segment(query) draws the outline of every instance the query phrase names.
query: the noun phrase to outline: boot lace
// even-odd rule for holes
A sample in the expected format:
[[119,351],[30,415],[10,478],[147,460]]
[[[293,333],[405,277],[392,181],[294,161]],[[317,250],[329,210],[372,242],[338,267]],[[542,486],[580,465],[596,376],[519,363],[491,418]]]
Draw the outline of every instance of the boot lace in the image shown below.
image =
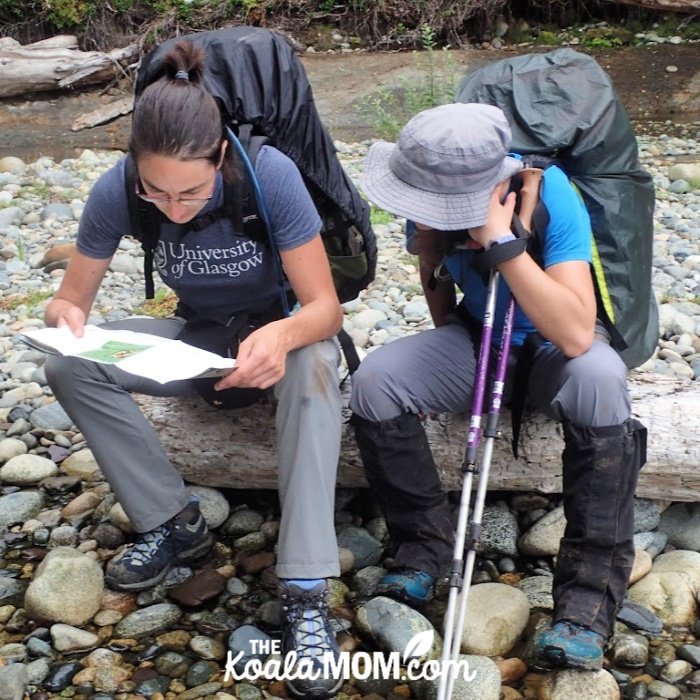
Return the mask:
[[148,564],[158,552],[166,540],[170,535],[170,529],[166,523],[154,529],[142,534],[138,541],[133,544],[125,556],[132,562],[138,564]]
[[299,595],[291,596],[283,593],[282,598],[284,602],[283,610],[286,615],[289,626],[288,630],[295,642],[295,654],[299,657],[319,659],[327,652],[333,652],[334,650],[326,628],[327,600],[325,592],[318,594],[306,592]]

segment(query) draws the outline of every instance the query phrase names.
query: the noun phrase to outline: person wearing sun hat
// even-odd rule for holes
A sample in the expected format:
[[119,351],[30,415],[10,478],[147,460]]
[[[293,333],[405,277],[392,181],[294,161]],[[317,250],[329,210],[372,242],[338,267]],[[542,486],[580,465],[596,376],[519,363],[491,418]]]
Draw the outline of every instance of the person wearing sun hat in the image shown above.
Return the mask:
[[564,503],[567,526],[559,548],[553,582],[554,612],[551,627],[538,637],[536,652],[542,666],[597,670],[602,667],[604,650],[626,592],[633,559],[633,497],[642,457],[643,428],[631,416],[625,364],[610,344],[605,329],[596,322],[596,301],[590,266],[592,257],[590,220],[584,205],[561,169],[553,164],[543,172],[539,194],[549,214],[536,260],[525,239],[510,231],[517,197],[509,188],[523,165],[510,151],[511,132],[503,111],[490,105],[454,103],[427,110],[414,116],[401,131],[397,143],[378,142],[370,148],[359,183],[372,204],[407,219],[407,245],[418,256],[421,279],[435,328],[387,344],[367,356],[352,377],[351,416],[368,481],[387,520],[392,567],[375,591],[419,607],[430,599],[453,559],[454,518],[439,478],[422,423],[424,415],[469,412],[475,380],[478,339],[486,302],[485,270],[496,267],[501,274],[493,337],[493,346],[498,347],[510,288],[517,301],[512,352],[513,366],[527,337],[540,337],[526,386],[529,403],[562,424],[566,443],[562,456]]

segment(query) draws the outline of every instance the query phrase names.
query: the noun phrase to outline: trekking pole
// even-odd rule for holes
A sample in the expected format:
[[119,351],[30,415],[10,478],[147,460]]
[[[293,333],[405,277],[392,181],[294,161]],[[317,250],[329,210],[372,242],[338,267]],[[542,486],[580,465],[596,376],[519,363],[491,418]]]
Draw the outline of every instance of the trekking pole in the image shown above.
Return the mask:
[[[490,274],[485,312],[477,368],[468,438],[462,469],[464,475],[453,559],[449,580],[450,589],[445,625],[440,677],[437,696],[438,700],[449,700],[452,694],[461,647],[461,641],[476,553],[480,548],[481,526],[489,473],[495,439],[498,433],[498,424],[503,394],[515,312],[515,302],[511,293],[507,307],[492,391],[490,407],[484,432],[485,437],[481,468],[477,464],[477,455],[481,434],[481,422],[486,386],[498,286],[500,273],[493,269]],[[476,473],[479,477],[468,543],[466,536],[473,478]],[[465,546],[469,546],[466,559],[463,564]],[[455,612],[458,608],[458,613],[455,625]]]

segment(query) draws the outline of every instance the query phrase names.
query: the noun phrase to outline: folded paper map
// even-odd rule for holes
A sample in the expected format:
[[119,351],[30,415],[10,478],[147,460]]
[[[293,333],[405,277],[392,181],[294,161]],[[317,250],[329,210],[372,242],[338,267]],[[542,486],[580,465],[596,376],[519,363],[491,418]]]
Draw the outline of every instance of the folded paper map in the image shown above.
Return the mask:
[[18,335],[18,340],[28,346],[50,354],[77,356],[100,363],[113,364],[127,372],[149,378],[163,384],[175,380],[222,376],[228,374],[235,365],[235,359],[222,357],[214,353],[194,347],[177,340],[172,340],[149,334],[123,330],[109,330],[87,324],[82,337],[76,337],[67,326],[24,331]]

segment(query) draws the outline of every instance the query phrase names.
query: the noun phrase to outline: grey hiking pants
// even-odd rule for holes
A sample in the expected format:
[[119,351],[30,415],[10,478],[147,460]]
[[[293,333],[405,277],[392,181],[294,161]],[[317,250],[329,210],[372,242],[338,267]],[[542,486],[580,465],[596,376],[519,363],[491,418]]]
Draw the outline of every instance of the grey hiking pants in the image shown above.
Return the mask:
[[[553,582],[554,618],[576,621],[607,637],[612,632],[615,616],[625,594],[634,555],[633,541],[634,495],[639,468],[643,462],[645,428],[630,418],[630,401],[626,380],[626,367],[617,353],[607,343],[595,340],[589,352],[570,360],[553,346],[542,346],[536,353],[528,387],[528,399],[539,411],[564,424],[566,446],[562,456],[564,503],[567,526],[562,539]],[[450,514],[434,492],[440,485],[433,458],[426,454],[427,442],[414,434],[415,420],[408,426],[406,416],[446,412],[466,413],[470,412],[477,364],[471,333],[463,324],[452,324],[392,342],[367,356],[353,376],[352,411],[362,420],[354,421],[368,477],[381,486],[380,496],[391,534],[399,543],[395,558],[398,566],[412,566],[436,575],[447,570],[452,557],[442,525]],[[424,504],[428,493],[432,494],[431,509]]]
[[[463,324],[454,323],[395,341],[368,355],[352,378],[353,387],[350,408],[363,418],[373,421],[389,420],[407,412],[427,415],[433,413],[466,413],[470,411],[476,373],[475,349],[470,333]],[[606,343],[595,340],[590,350],[579,358],[567,359],[555,346],[543,346],[538,350],[529,380],[528,399],[537,409],[558,422],[569,422],[575,425],[595,427],[621,424],[629,419],[631,409],[626,380],[627,369],[618,354]]]
[[[280,578],[323,578],[340,575],[334,526],[334,498],[342,419],[338,378],[339,350],[335,341],[327,340],[288,353],[285,377],[275,387],[279,494],[282,512],[277,553],[277,573]],[[46,364],[46,374],[55,396],[85,437],[102,471],[137,532],[151,530],[174,516],[188,504],[189,496],[180,473],[172,466],[157,435],[132,398],[131,392],[155,396],[184,396],[197,394],[192,383],[186,380],[161,384],[106,365],[69,357],[50,356]],[[131,318],[107,324],[103,327],[132,330],[175,339],[185,323],[182,319]],[[226,421],[225,410],[219,419]]]

